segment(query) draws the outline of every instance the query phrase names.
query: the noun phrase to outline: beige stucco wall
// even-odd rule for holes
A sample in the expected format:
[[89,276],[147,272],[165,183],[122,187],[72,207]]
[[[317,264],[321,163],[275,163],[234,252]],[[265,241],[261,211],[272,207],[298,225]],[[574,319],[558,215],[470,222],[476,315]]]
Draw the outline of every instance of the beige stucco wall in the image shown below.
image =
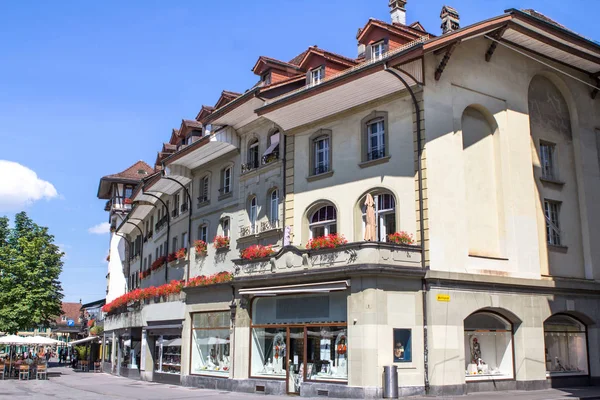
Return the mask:
[[[549,68],[499,46],[489,64],[483,56],[490,44],[487,40],[480,38],[458,46],[439,81],[428,79],[424,91],[426,118],[425,122],[429,202],[431,269],[535,278],[545,271],[540,258],[540,248],[545,246],[545,237],[539,234],[538,220],[540,212],[534,176],[528,113],[528,90],[531,79],[538,73],[550,74],[568,94],[563,94],[571,109],[576,182],[566,183],[577,187],[580,216],[566,209],[561,218],[576,222],[582,239],[583,265],[576,268],[572,264],[578,257],[563,262],[554,270],[557,275],[574,276],[573,270],[585,271],[586,278],[597,277],[600,272],[600,249],[589,244],[600,239],[599,225],[588,222],[600,219],[600,194],[598,158],[593,128],[599,126],[600,104],[592,101],[587,88],[574,80],[548,72]],[[503,191],[501,198],[504,211],[505,241],[505,255],[496,259],[470,257],[466,234],[469,209],[465,207],[466,185],[470,184],[464,173],[461,118],[466,107],[474,105],[488,112],[498,126],[500,183]],[[426,76],[432,78],[441,58],[430,53],[426,58]]]
[[[294,184],[293,204],[294,226],[292,244],[305,246],[308,240],[307,218],[306,212],[316,201],[323,200],[333,203],[337,207],[338,232],[344,235],[349,242],[364,240],[362,230],[355,229],[355,224],[362,225],[362,218],[357,221],[356,208],[361,197],[367,192],[376,189],[385,189],[394,194],[396,201],[396,231],[404,230],[416,236],[416,225],[412,119],[412,103],[409,98],[395,96],[332,118],[294,132]],[[374,111],[388,112],[388,150],[390,157],[388,162],[361,168],[361,120]],[[331,168],[333,172],[332,176],[310,182],[305,178],[309,176],[309,153],[311,148],[310,137],[320,129],[330,129],[332,133],[331,141],[332,151]]]

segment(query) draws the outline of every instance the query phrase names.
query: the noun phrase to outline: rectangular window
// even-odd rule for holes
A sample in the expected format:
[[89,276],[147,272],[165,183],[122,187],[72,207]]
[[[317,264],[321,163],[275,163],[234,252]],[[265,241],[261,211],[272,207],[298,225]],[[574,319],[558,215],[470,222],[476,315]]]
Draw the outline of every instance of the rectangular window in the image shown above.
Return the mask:
[[231,192],[231,174],[232,172],[231,167],[224,169],[223,178],[223,185],[222,194],[226,194]]
[[321,83],[321,82],[325,77],[325,71],[324,67],[319,67],[315,69],[314,69],[310,72],[311,74],[311,83],[314,85]]
[[184,232],[182,235],[182,241],[181,243],[182,247],[187,249],[188,247],[187,232]]
[[148,262],[147,267],[150,268],[152,264],[152,255],[149,255],[148,258]]
[[368,129],[368,160],[374,160],[385,157],[385,143],[384,139],[385,135],[384,121],[383,119],[379,119],[369,123],[367,127]]
[[133,190],[134,189],[130,186],[125,186],[124,192],[125,198],[131,198]]
[[174,195],[174,200],[173,211],[172,213],[173,217],[178,216],[179,214],[180,195],[180,193],[178,193]]
[[192,315],[191,359],[190,368],[190,374],[197,374],[219,376],[228,376],[229,374],[231,360],[230,349],[230,311],[224,311],[222,312],[217,312],[197,313]]
[[555,201],[548,200],[544,200],[544,209],[546,224],[547,241],[549,245],[561,246],[561,237],[559,219],[560,203]]
[[206,243],[208,243],[208,232],[207,225],[200,225],[198,229],[198,240],[201,240],[205,242]]
[[553,180],[557,180],[557,175],[555,169],[555,153],[556,145],[554,144],[544,142],[540,142],[540,161],[542,173],[542,177],[548,179]]
[[221,222],[221,226],[223,234],[223,236],[228,237],[229,237],[230,231],[230,222],[229,218],[223,218]]
[[164,251],[163,255],[165,256],[169,255],[167,254],[168,248],[166,239],[163,246],[163,251]]
[[314,158],[315,162],[314,169],[314,176],[322,173],[328,172],[330,167],[329,152],[329,137],[324,136],[319,138],[315,139],[314,144]]
[[385,45],[383,41],[381,41],[371,45],[371,56],[373,60],[378,60],[382,58],[385,51]]
[[[156,248],[155,251],[155,259],[158,259],[159,257],[159,248]],[[162,248],[162,245],[161,246]]]
[[156,258],[158,259],[160,255],[161,257],[163,254],[163,245],[161,244],[159,248],[160,249],[158,253],[157,254]]
[[173,237],[172,242],[172,247],[171,251],[174,252],[175,252],[179,249],[178,244],[178,239],[177,237]]
[[202,178],[201,177],[199,184],[199,196],[198,200],[200,203],[207,202],[209,199],[209,178],[210,177],[206,176]]

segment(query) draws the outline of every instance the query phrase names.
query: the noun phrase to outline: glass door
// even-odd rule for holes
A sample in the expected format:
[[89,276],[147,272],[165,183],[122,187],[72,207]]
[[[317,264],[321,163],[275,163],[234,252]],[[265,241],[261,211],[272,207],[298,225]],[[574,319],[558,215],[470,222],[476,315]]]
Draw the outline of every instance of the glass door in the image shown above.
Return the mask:
[[304,328],[288,328],[288,342],[287,349],[288,347],[287,358],[288,366],[287,370],[288,374],[287,379],[287,383],[288,393],[293,394],[300,394],[300,389],[301,385],[304,380],[304,353],[305,351]]

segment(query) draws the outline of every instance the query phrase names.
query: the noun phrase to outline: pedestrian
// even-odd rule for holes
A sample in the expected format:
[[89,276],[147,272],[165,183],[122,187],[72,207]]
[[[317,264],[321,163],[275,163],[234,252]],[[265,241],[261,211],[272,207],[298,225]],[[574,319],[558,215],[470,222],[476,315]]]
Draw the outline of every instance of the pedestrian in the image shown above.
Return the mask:
[[46,350],[45,356],[46,360],[46,364],[50,363],[49,362],[50,356],[51,358],[51,353],[49,349],[47,352]]
[[63,359],[63,348],[61,348],[63,347],[59,348],[58,352],[59,364],[61,364]]

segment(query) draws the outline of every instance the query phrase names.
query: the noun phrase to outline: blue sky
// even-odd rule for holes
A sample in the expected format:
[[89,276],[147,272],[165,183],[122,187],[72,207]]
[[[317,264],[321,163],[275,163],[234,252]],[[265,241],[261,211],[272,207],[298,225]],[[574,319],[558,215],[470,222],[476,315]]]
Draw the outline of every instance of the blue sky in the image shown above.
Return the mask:
[[[86,2],[65,0],[48,2],[0,0],[0,160],[13,162],[0,164],[0,215],[12,215],[24,208],[37,223],[48,226],[67,255],[62,280],[66,301],[91,301],[104,297],[108,234],[91,234],[89,228],[108,220],[101,201],[96,198],[99,179],[104,175],[119,172],[140,159],[153,163],[161,143],[169,139],[171,129],[179,126],[182,118],[193,119],[203,104],[213,105],[223,89],[242,92],[258,80],[250,70],[260,54],[288,60],[312,44],[349,56],[356,56],[356,31],[371,17],[389,20],[387,0],[259,0],[244,2],[180,1],[116,1]],[[534,8],[582,35],[600,40],[600,33],[594,12],[597,0],[545,1],[461,0],[408,0],[407,19],[409,23],[418,20],[432,33],[439,34],[439,13],[444,3],[457,7],[463,26],[500,14],[507,8]],[[35,172],[38,180],[30,173],[15,162]],[[37,199],[24,206],[26,198]]]

